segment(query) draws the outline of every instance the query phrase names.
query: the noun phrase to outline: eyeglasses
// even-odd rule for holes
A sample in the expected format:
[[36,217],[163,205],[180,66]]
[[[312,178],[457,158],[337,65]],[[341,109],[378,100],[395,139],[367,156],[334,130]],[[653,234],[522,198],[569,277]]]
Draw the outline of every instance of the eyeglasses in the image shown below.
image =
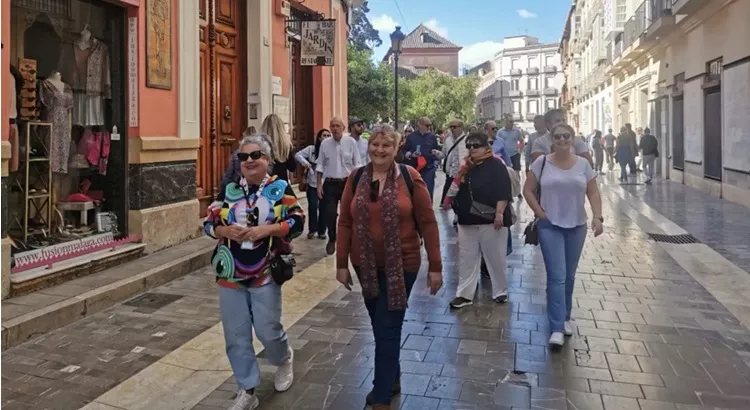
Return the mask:
[[255,160],[259,160],[264,154],[259,150],[248,153],[246,152],[238,152],[237,156],[240,162],[244,162],[251,158],[251,159]]
[[451,130],[460,128],[460,126],[456,125],[450,125],[449,127]]
[[370,199],[371,202],[376,202],[379,196],[380,180],[375,180],[371,182],[371,186]]
[[498,129],[498,127],[493,127],[492,126],[491,131],[497,131]]
[[466,143],[465,146],[469,150],[482,148],[487,146],[485,144],[477,143]]
[[551,137],[556,140],[564,139],[566,140],[570,140],[572,136],[568,133],[563,133],[565,134],[555,134]]

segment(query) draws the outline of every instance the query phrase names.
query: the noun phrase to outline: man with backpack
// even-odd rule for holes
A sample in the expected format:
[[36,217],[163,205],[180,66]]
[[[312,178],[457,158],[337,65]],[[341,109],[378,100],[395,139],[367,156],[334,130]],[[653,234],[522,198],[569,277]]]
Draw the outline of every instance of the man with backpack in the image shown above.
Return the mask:
[[468,151],[465,146],[464,141],[466,135],[463,130],[465,124],[460,120],[454,119],[449,124],[449,131],[446,137],[443,147],[443,155],[442,168],[446,176],[441,198],[440,203],[443,203],[447,192],[454,178],[457,174],[463,159],[468,155]]

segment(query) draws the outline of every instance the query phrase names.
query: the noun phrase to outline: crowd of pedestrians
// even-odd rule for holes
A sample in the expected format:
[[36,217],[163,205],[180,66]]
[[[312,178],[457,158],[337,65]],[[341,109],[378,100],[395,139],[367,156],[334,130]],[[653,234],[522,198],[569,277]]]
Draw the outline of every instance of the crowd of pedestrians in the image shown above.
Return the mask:
[[[440,237],[433,202],[436,174],[440,169],[447,177],[439,199],[443,212],[452,212],[458,235],[459,283],[449,307],[457,310],[471,307],[482,275],[491,282],[492,300],[500,305],[508,300],[507,255],[513,251],[510,229],[517,221],[513,201],[525,201],[534,213],[534,222],[527,227],[537,236],[547,273],[547,305],[551,346],[562,346],[572,331],[570,323],[575,273],[589,227],[595,236],[602,234],[604,222],[596,178],[605,160],[631,165],[633,153],[640,148],[649,181],[653,174],[653,160],[658,154],[656,142],[646,128],[638,146],[631,143],[629,132],[593,136],[600,143],[589,147],[566,122],[563,110],[552,110],[534,119],[534,132],[526,139],[510,117],[503,120],[502,128],[490,120],[479,129],[456,119],[449,122],[445,134],[435,133],[429,117],[419,118],[416,130],[407,125],[401,134],[389,125],[377,125],[367,133],[364,120],[332,118],[328,128],[317,131],[313,143],[296,151],[280,117],[271,114],[263,121],[260,132],[248,129],[232,158],[215,201],[210,206],[204,224],[205,233],[218,241],[211,263],[216,273],[227,353],[239,390],[230,410],[256,409],[260,404],[254,390],[260,385],[260,370],[252,344],[253,333],[263,345],[271,363],[277,367],[273,385],[279,393],[289,389],[294,380],[294,353],[281,322],[283,283],[293,278],[292,240],[304,233],[307,218],[307,238],[326,240],[326,254],[335,255],[336,279],[350,291],[355,281],[350,266],[359,283],[375,339],[375,370],[372,389],[365,399],[376,410],[386,410],[401,387],[399,359],[402,326],[413,286],[427,286],[434,296],[443,285]],[[299,165],[303,171],[299,189],[307,195],[307,212],[303,211],[289,181]],[[420,285],[415,281],[422,266],[422,248],[427,254],[427,282]],[[593,215],[586,215],[585,198],[589,201]],[[527,171],[521,175],[523,157]]]

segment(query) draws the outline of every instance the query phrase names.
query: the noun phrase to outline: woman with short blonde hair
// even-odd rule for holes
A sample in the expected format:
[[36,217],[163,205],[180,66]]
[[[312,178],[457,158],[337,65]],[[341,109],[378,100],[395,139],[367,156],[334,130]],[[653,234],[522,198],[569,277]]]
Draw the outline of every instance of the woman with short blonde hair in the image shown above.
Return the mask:
[[293,147],[291,138],[285,129],[284,123],[278,115],[274,114],[269,114],[263,121],[261,127],[261,132],[269,136],[272,143],[274,154],[274,164],[271,174],[279,176],[283,180],[289,180],[289,173],[293,173],[296,169],[296,163],[293,156]]

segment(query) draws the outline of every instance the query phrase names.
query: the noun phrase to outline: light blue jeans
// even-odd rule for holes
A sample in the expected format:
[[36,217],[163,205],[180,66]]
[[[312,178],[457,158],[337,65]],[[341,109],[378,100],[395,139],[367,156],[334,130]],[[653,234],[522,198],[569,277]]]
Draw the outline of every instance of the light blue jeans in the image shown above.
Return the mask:
[[260,385],[260,371],[253,345],[252,329],[263,345],[270,362],[276,366],[283,364],[289,357],[287,335],[280,322],[282,309],[281,287],[272,282],[259,288],[235,289],[219,286],[219,300],[226,347],[226,352],[236,380],[240,388],[246,390],[252,389]]
[[551,332],[564,332],[564,321],[570,320],[575,279],[575,275],[588,229],[585,224],[572,228],[564,228],[554,225],[544,218],[537,223],[538,236],[547,274],[547,313]]

